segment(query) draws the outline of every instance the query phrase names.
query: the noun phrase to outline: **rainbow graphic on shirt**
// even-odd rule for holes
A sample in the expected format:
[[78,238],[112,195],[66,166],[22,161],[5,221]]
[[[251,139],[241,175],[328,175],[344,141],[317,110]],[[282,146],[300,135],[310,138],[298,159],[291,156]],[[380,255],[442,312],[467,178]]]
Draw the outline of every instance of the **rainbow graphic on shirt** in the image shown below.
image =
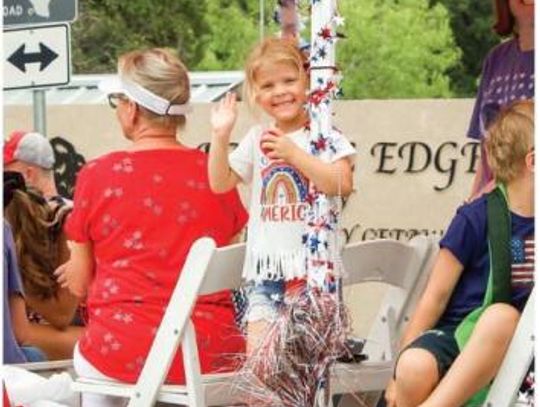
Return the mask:
[[260,203],[261,201],[261,220],[264,222],[290,222],[303,221],[308,207],[306,200],[308,192],[308,179],[292,167],[286,164],[276,163],[271,163],[268,167],[264,168],[261,173],[262,182]]

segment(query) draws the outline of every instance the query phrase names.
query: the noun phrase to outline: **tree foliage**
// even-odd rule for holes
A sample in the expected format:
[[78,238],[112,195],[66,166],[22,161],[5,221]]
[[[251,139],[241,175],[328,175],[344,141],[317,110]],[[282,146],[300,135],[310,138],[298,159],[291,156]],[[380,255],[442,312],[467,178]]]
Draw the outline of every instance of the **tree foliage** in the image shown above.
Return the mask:
[[450,70],[451,87],[455,95],[461,97],[470,97],[476,94],[477,80],[481,72],[483,59],[488,52],[499,40],[491,29],[494,19],[491,1],[451,0],[432,0],[435,4],[439,3],[446,6],[450,14],[450,22],[456,41],[462,52],[459,63]]
[[[73,47],[73,64],[75,73],[101,73],[115,71],[117,56],[129,50],[146,47],[159,46],[171,47],[177,50],[188,67],[193,70],[212,70],[241,69],[247,52],[257,41],[259,34],[259,0],[134,0],[125,1],[113,0],[86,0],[79,3],[81,7],[78,20],[72,25]],[[272,31],[272,13],[274,6],[273,1],[266,1],[265,14],[265,28]]]
[[202,40],[210,30],[206,17],[207,0],[131,0],[127,1],[109,0],[86,0],[79,3],[81,7],[78,20],[72,25],[73,45],[73,64],[75,73],[95,73],[112,72],[116,70],[116,61],[119,54],[136,48],[155,46],[165,46],[175,48],[186,62],[199,61],[205,52],[206,43]]
[[[233,70],[242,69],[248,53],[260,38],[259,19],[259,0],[208,1],[206,17],[210,29],[207,35],[204,56],[201,61],[195,63],[194,67],[199,70]],[[276,28],[272,21],[273,1],[266,1],[264,12],[264,34],[268,35],[275,32]]]
[[[338,43],[338,60],[344,74],[343,89],[347,98],[427,97],[470,96],[474,94],[483,56],[497,39],[490,31],[492,21],[490,2],[472,2],[468,0],[339,0],[340,12],[347,19],[344,29],[347,39]],[[80,2],[79,19],[72,25],[73,47],[73,66],[76,73],[114,72],[118,55],[132,49],[153,46],[166,46],[176,49],[191,70],[242,70],[246,55],[259,38],[259,0],[86,0]],[[277,0],[265,0],[265,34],[275,33],[279,28],[271,20]]]
[[441,4],[430,7],[427,0],[402,0],[398,1],[386,0],[340,0],[341,13],[346,17],[346,40],[338,44],[338,57],[344,74],[343,87],[346,98],[405,98],[428,97],[447,97],[452,96],[448,71],[458,63],[460,52],[455,44],[449,24],[449,17],[446,9]]

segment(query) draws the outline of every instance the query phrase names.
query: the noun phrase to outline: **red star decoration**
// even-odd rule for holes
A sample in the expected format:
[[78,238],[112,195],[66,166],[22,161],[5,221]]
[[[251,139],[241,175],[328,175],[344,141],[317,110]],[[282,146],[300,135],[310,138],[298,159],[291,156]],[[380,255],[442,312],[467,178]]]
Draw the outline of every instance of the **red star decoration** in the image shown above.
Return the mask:
[[324,90],[327,92],[330,92],[335,87],[335,83],[333,81],[329,81],[329,83],[328,81]]
[[320,104],[323,100],[325,96],[325,91],[323,90],[317,89],[319,90],[316,90],[311,94],[310,101],[316,106]]
[[332,34],[332,30],[328,27],[323,27],[319,33],[319,36],[323,38],[325,40],[331,39],[333,35]]
[[322,138],[324,137],[318,137],[320,138],[316,141],[315,146],[317,150],[324,150],[326,147],[326,139]]
[[309,193],[308,193],[306,197],[306,201],[311,207],[314,203],[316,198],[315,194]]

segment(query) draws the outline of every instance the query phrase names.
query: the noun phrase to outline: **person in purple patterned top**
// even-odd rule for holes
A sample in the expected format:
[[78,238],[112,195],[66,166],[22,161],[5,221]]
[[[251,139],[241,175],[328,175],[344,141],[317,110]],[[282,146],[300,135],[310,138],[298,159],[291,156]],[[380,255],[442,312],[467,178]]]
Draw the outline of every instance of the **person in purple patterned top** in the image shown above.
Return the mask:
[[484,62],[482,75],[473,112],[468,130],[467,136],[482,143],[481,154],[481,160],[475,176],[471,193],[471,198],[475,197],[484,191],[490,189],[493,184],[493,175],[487,163],[483,141],[485,131],[500,109],[513,101],[534,98],[534,0],[494,0],[497,14],[497,22],[494,28],[497,33],[502,36],[513,34],[512,38],[499,44],[490,51]]

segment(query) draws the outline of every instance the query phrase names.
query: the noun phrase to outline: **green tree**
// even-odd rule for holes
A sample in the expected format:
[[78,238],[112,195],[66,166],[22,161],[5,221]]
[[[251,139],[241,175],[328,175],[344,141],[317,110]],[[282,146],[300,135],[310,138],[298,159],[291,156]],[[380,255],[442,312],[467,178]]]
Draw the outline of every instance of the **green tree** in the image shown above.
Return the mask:
[[131,0],[127,1],[109,0],[86,0],[80,2],[80,12],[78,20],[72,25],[73,47],[73,65],[75,73],[97,73],[112,72],[116,70],[116,61],[119,54],[137,48],[155,46],[165,46],[175,48],[190,67],[202,59],[206,45],[204,40],[210,28],[205,17],[207,4],[206,0]]
[[344,77],[342,85],[346,98],[407,98],[430,97],[451,97],[450,82],[447,72],[458,63],[460,51],[455,44],[449,24],[449,17],[446,9],[441,4],[430,7],[427,0],[340,0],[341,14],[346,17],[345,32],[348,38],[337,45],[337,58],[342,68]]
[[[131,0],[127,1],[109,0],[86,0],[80,3],[80,17],[73,25],[73,39],[74,69],[76,73],[98,73],[115,71],[118,54],[132,49],[153,46],[167,46],[177,49],[191,70],[211,70],[242,69],[246,55],[259,38],[259,0]],[[431,8],[428,0],[340,0],[340,10],[347,23],[344,29],[347,39],[338,43],[338,60],[344,74],[343,86],[346,98],[425,97],[449,97],[458,86],[451,87],[449,73],[459,77],[460,52],[455,43],[450,29],[448,12],[440,2],[448,2],[452,0],[430,0],[436,4]],[[271,35],[279,29],[271,19],[277,1],[265,0],[265,35]],[[303,13],[307,15],[306,7],[302,7]],[[465,0],[454,0],[464,4]]]
[[494,22],[491,1],[451,0],[431,0],[435,3],[440,3],[446,6],[450,14],[450,23],[455,36],[456,42],[462,51],[460,62],[449,71],[451,82],[451,88],[457,97],[470,97],[476,95],[477,85],[477,80],[481,72],[483,59],[488,52],[499,40],[491,28]]
[[[210,29],[205,38],[206,46],[203,59],[193,67],[198,70],[241,70],[248,53],[260,38],[259,23],[259,0],[251,0],[221,1],[214,0],[208,3],[206,19]],[[272,20],[272,12],[274,8],[274,1],[266,0],[264,13],[265,19],[264,35],[270,35],[276,31],[276,27]]]

